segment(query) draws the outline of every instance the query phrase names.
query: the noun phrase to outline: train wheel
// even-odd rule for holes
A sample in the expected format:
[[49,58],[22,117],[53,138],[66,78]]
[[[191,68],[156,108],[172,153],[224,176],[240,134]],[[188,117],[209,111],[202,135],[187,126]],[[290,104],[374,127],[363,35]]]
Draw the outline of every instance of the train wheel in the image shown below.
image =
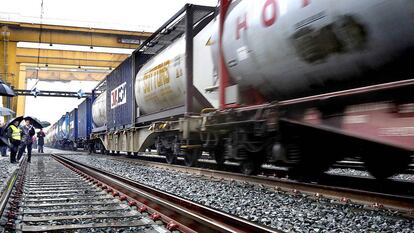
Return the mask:
[[[291,145],[291,149],[296,155],[295,161],[292,166],[289,170],[290,175],[294,177],[299,178],[303,180],[313,180],[318,179],[325,174],[325,173],[336,161],[341,160],[344,156],[346,146],[345,145],[329,139],[325,137],[320,137],[327,143],[320,144],[313,140],[305,140],[304,138],[302,142],[295,142]],[[331,146],[336,145],[340,149],[336,149]],[[307,135],[307,138],[312,138],[312,135]],[[317,135],[313,137],[318,138]]]
[[132,153],[131,152],[127,152],[127,157],[131,157]]
[[362,157],[365,164],[366,168],[371,175],[378,179],[385,179],[397,174],[404,172],[408,167],[411,160],[411,157],[409,153],[401,153],[383,150],[374,150],[370,155]]
[[133,152],[133,156],[136,157],[138,157],[138,152]]
[[176,162],[176,160],[177,158],[175,154],[171,152],[167,152],[165,155],[166,161],[168,164],[175,164]]
[[215,152],[214,156],[215,162],[216,160],[217,165],[222,166],[225,162],[224,154]]
[[196,166],[198,160],[201,155],[202,151],[198,148],[196,148],[194,149],[185,150],[184,153],[184,161],[185,165],[191,167]]
[[223,165],[225,161],[224,154],[224,148],[219,146],[220,147],[218,147],[214,150],[211,152],[212,156],[215,160],[218,166],[222,166]]
[[240,168],[242,173],[246,175],[253,175],[257,174],[261,166],[261,163],[257,161],[250,159],[251,160],[246,160],[242,162]]

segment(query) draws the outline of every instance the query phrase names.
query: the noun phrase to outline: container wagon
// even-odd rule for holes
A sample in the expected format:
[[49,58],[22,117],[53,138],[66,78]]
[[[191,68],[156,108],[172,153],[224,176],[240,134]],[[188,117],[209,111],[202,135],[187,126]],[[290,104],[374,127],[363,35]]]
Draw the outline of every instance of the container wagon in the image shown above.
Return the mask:
[[348,1],[335,4],[322,0],[280,2],[275,0],[241,1],[221,0],[219,9],[188,4],[171,18],[138,48],[97,87],[92,106],[93,129],[89,139],[105,153],[139,153],[152,146],[172,164],[181,156],[189,167],[195,165],[202,152],[207,152],[220,164],[227,160],[239,162],[244,173],[253,175],[264,162],[287,166],[294,174],[319,175],[337,160],[354,156],[362,158],[368,171],[377,178],[386,178],[407,168],[414,150],[414,137],[412,131],[414,120],[413,80],[409,77],[414,55],[413,2],[408,0],[389,1],[385,0]]
[[92,128],[92,124],[91,99],[93,98],[88,97],[78,106],[77,117],[77,137],[75,140],[76,148],[82,148],[86,150],[89,148],[89,144],[90,136]]

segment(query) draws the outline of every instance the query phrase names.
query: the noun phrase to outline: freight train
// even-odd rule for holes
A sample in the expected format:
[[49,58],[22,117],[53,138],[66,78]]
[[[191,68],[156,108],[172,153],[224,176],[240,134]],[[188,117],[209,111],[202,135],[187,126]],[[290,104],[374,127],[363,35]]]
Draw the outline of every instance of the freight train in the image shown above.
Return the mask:
[[[90,108],[92,129],[82,140],[105,153],[125,152],[136,155],[148,148],[156,148],[158,153],[165,156],[168,163],[174,163],[178,157],[183,157],[187,166],[194,166],[202,153],[206,152],[220,164],[226,161],[237,161],[245,174],[254,174],[264,162],[287,166],[293,174],[319,175],[336,161],[346,157],[358,157],[363,160],[368,171],[377,178],[385,178],[404,171],[410,162],[414,149],[414,80],[411,76],[414,59],[414,2],[407,0],[350,0],[344,1],[322,0],[292,0],[288,1],[266,0],[253,1],[245,0],[221,0],[218,8],[193,5],[187,5],[162,26],[101,82],[93,92]],[[50,139],[59,131],[59,126],[51,128]]]
[[92,116],[91,99],[92,98],[88,97],[76,108],[71,111],[66,113],[55,123],[51,125],[46,134],[45,143],[48,146],[60,149],[76,150],[80,148],[87,150],[89,149],[88,141],[90,136],[93,125],[92,120]]

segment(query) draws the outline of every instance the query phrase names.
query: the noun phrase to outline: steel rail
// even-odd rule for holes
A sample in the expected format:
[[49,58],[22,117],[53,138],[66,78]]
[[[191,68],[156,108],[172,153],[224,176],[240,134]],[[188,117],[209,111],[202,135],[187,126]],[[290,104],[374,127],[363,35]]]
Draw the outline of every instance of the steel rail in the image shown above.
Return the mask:
[[178,224],[197,232],[281,232],[276,230],[250,222],[241,218],[236,217],[179,197],[150,187],[112,173],[108,172],[56,155],[51,155],[57,160],[62,163],[70,166],[93,178],[98,180],[134,199],[143,204],[151,210],[150,214],[157,214],[156,212],[169,218],[175,220]]
[[[287,179],[265,176],[249,176],[242,174],[224,171],[167,164],[149,161],[135,161],[131,159],[117,159],[114,160],[119,160],[161,168],[202,175],[209,177],[213,177],[217,179],[236,180],[260,185],[264,185],[267,187],[281,190],[296,194],[300,192],[310,195],[317,198],[324,197],[330,198],[342,202],[351,202],[364,205],[368,207],[383,208],[387,208],[392,210],[396,210],[411,217],[414,217],[414,196],[390,194],[347,187],[331,186],[331,185],[303,182]],[[340,184],[346,177],[335,176]],[[367,182],[368,182],[367,178],[360,178]],[[358,178],[356,177],[348,177],[351,179]]]
[[[338,187],[354,189],[377,193],[382,193],[391,195],[408,196],[414,196],[414,182],[412,182],[401,180],[394,180],[390,179],[384,180],[377,180],[371,177],[360,176],[356,175],[326,174],[320,176],[320,177],[309,179],[303,176],[289,176],[289,173],[286,167],[280,167],[276,168],[270,167],[262,167],[260,171],[259,176],[263,178],[268,177],[272,179],[278,178],[283,180],[287,179],[303,181],[309,183],[315,183]],[[202,159],[198,161],[198,166],[194,168],[185,166],[181,158],[178,158],[176,164],[167,164],[164,157],[158,156],[153,156],[125,157],[119,157],[100,155],[109,159],[137,163],[146,165],[155,166],[166,169],[175,168],[187,172],[193,172],[198,173],[198,169],[207,170],[208,174],[210,169],[218,172],[222,171],[240,174],[238,164],[228,163],[218,166],[214,161]],[[341,168],[335,164],[331,168]],[[342,166],[342,168],[354,168]],[[413,174],[410,170],[408,170],[409,174]],[[238,179],[243,181],[243,178]]]
[[25,172],[26,164],[27,166],[26,157],[25,157],[21,160],[20,165],[20,167],[16,168],[16,169],[7,180],[6,185],[3,189],[0,198],[0,217],[4,215],[7,206],[11,195],[17,180],[19,180],[17,178]]
[[8,179],[7,184],[4,188],[0,198],[0,216],[4,216],[4,212],[8,203],[8,201],[13,189],[19,172],[19,169],[16,169]]

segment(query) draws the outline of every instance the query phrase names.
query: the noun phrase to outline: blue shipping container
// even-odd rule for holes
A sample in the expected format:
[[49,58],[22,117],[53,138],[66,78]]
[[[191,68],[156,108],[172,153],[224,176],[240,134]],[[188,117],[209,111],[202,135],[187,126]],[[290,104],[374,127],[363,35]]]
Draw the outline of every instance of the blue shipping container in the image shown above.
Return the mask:
[[64,115],[58,120],[57,125],[57,129],[56,138],[57,142],[58,140],[62,140],[63,139],[62,137],[62,133],[63,129],[62,128],[64,120]]
[[91,133],[92,127],[92,115],[91,104],[91,100],[90,98],[86,98],[78,107],[78,120],[77,118],[78,124],[78,138],[81,139],[86,139],[89,135]]
[[133,125],[133,121],[132,112],[134,110],[135,102],[133,98],[133,84],[132,63],[132,59],[133,58],[129,57],[124,61],[106,77],[107,87],[107,127],[110,131],[127,127]]
[[69,115],[69,140],[74,141],[78,138],[78,109],[76,108],[70,112]]
[[57,138],[58,136],[58,140],[67,139],[68,139],[69,133],[69,113],[66,113],[66,114],[62,116],[58,122],[58,133]]

